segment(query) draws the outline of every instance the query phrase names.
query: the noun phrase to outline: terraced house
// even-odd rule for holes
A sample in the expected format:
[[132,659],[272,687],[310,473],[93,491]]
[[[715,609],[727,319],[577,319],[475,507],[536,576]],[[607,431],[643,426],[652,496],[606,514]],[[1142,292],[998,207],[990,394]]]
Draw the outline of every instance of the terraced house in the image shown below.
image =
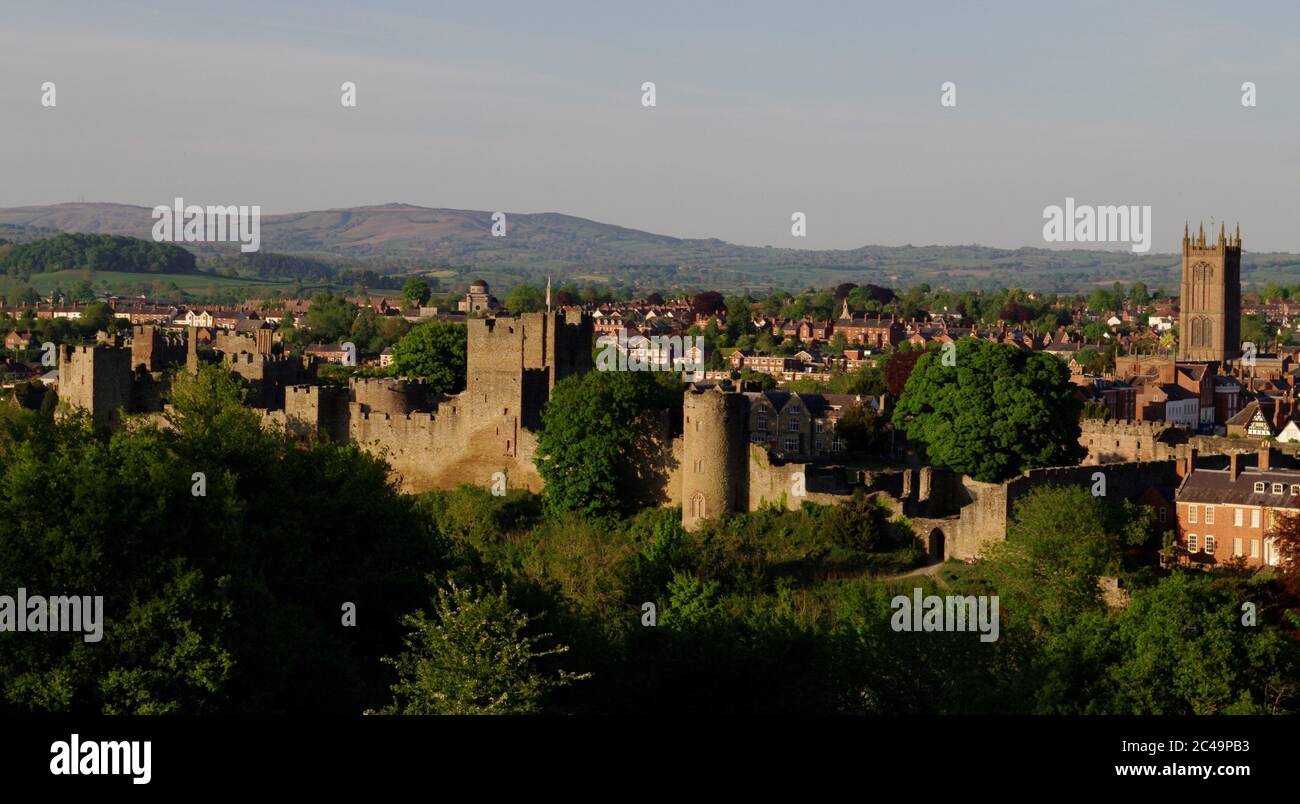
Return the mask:
[[1239,560],[1249,567],[1276,566],[1281,562],[1277,545],[1269,534],[1280,515],[1300,513],[1300,469],[1276,465],[1277,458],[1267,445],[1262,445],[1253,462],[1249,453],[1227,455],[1228,466],[1218,469],[1197,468],[1195,450],[1186,462],[1187,472],[1176,493],[1177,535],[1181,561],[1197,564],[1221,564]]

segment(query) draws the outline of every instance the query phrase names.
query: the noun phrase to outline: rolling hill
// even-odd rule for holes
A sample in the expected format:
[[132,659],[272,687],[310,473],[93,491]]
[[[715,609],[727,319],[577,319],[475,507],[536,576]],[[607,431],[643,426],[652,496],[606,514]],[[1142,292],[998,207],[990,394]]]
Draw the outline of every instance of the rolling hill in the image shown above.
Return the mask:
[[[431,208],[396,203],[382,205],[262,216],[261,251],[300,255],[371,266],[399,266],[403,270],[454,270],[459,282],[480,275],[503,287],[523,281],[538,283],[548,274],[560,281],[601,281],[657,289],[707,287],[721,290],[824,287],[846,281],[901,286],[922,283],[956,289],[1014,286],[1041,291],[1086,291],[1100,283],[1145,281],[1151,288],[1177,288],[1179,259],[1176,255],[1085,250],[999,249],[980,246],[868,246],[847,250],[808,250],[735,245],[716,239],[677,238],[555,213],[507,214],[507,237],[492,237],[492,212]],[[70,203],[0,209],[0,231],[91,232],[151,237],[151,208],[111,203]],[[1300,254],[1247,254],[1243,259],[1243,281],[1248,285],[1270,282],[1300,283]],[[234,246],[186,245],[200,254],[234,252]]]

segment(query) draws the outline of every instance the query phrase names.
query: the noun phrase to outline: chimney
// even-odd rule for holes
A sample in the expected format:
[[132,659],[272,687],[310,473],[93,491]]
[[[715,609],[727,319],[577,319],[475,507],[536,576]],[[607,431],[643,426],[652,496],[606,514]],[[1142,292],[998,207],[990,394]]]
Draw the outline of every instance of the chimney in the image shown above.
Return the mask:
[[1258,469],[1262,472],[1270,470],[1271,462],[1271,446],[1267,443],[1262,443],[1259,449],[1258,458]]
[[1239,458],[1239,453],[1232,453],[1229,457],[1229,461],[1230,480],[1235,482],[1240,473]]
[[1195,448],[1191,448],[1185,453],[1186,457],[1176,461],[1175,467],[1180,479],[1184,479],[1192,473],[1195,469],[1195,465],[1198,452]]

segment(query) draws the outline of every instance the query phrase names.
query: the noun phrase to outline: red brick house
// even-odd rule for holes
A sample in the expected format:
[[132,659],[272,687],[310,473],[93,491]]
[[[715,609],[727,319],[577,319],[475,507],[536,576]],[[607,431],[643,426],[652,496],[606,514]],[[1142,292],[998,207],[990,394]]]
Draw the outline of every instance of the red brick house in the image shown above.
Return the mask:
[[1250,453],[1228,455],[1228,465],[1220,469],[1197,468],[1195,450],[1185,462],[1186,473],[1176,493],[1177,523],[1176,535],[1180,562],[1205,565],[1226,564],[1238,559],[1250,567],[1277,566],[1281,560],[1277,546],[1268,534],[1279,515],[1300,513],[1300,470],[1275,466],[1275,457],[1268,445],[1262,445],[1253,459]]

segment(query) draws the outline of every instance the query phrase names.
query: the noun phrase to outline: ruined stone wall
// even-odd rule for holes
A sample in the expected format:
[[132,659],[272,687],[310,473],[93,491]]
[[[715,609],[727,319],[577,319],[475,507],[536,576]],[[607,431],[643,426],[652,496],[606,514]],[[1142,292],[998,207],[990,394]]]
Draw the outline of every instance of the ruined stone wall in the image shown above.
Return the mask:
[[143,367],[146,372],[159,372],[186,362],[188,346],[186,337],[179,333],[167,332],[154,325],[137,325],[132,328],[131,347],[131,368]]
[[945,558],[974,559],[990,544],[1006,540],[1007,526],[1014,512],[1015,503],[1036,488],[1048,485],[1076,485],[1092,491],[1098,472],[1105,477],[1105,499],[1115,502],[1134,499],[1152,485],[1173,487],[1178,484],[1175,460],[1111,464],[1103,466],[1090,465],[1034,469],[1003,483],[986,483],[965,477],[960,479],[965,499],[957,517],[924,520],[919,526],[923,528],[940,527],[945,534]]
[[442,403],[436,412],[417,412],[401,415],[367,412],[356,402],[349,404],[349,440],[367,451],[383,456],[390,463],[401,489],[413,492],[468,484],[491,486],[495,472],[505,472],[509,488],[524,488],[539,493],[543,484],[533,463],[537,437],[530,431],[520,429],[500,433],[495,425],[470,414],[459,399]]
[[349,436],[348,407],[349,403],[348,392],[344,389],[330,386],[294,385],[286,389],[282,420],[286,431],[297,436],[312,434],[328,438],[333,441],[344,442]]
[[[591,365],[591,323],[589,317],[536,312],[514,318],[474,319],[467,322],[467,387],[463,393],[433,402],[424,383],[408,380],[353,378],[344,400],[332,391],[308,387],[290,388],[285,395],[285,423],[291,430],[324,432],[387,458],[402,489],[415,492],[464,484],[491,485],[496,472],[506,473],[508,487],[541,491],[542,482],[534,464],[536,437],[534,430],[555,381]],[[669,428],[652,437],[657,446],[644,462],[646,493],[660,501],[681,499],[670,487],[681,457]],[[240,359],[254,381],[258,363]]]
[[212,345],[215,350],[228,354],[236,354],[244,351],[251,354],[268,355],[274,353],[275,332],[268,328],[255,330],[252,335],[224,330],[218,330],[214,333]]
[[749,464],[747,472],[748,484],[740,493],[748,500],[744,510],[755,511],[773,505],[796,511],[805,501],[825,505],[838,504],[854,491],[844,479],[842,467],[821,467],[813,464],[794,462],[773,464],[766,450],[756,445],[748,445]]
[[314,378],[314,364],[296,356],[280,355],[264,355],[245,352],[224,355],[223,364],[243,379],[249,391],[247,402],[250,406],[269,409],[283,408],[285,404],[286,390],[290,386],[304,383]]
[[[1189,441],[1189,447],[1197,450],[1200,455],[1225,455],[1235,453],[1256,453],[1263,441],[1258,439],[1246,438],[1235,438],[1219,436],[1194,436]],[[1269,441],[1269,446],[1276,451],[1291,456],[1300,456],[1300,442],[1284,442]]]

